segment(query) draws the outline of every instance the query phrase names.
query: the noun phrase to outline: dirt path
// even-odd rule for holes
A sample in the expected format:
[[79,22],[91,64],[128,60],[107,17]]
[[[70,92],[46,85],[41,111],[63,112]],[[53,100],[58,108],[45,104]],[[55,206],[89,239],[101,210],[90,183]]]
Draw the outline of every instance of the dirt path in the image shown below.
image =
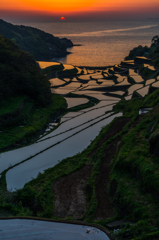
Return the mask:
[[87,203],[86,199],[85,192],[84,193],[85,186],[91,174],[92,169],[94,165],[85,165],[83,168],[53,183],[52,188],[54,196],[55,203],[54,204],[54,211],[53,215],[56,216],[63,218],[66,217],[74,217],[72,218],[77,219],[82,218],[86,210]]

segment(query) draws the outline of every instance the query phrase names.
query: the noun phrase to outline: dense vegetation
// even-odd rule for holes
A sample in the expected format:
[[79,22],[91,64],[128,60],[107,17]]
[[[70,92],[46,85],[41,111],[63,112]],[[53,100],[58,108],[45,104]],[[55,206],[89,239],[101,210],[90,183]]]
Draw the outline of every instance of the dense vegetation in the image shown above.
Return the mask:
[[126,58],[125,56],[125,60],[135,59],[136,56],[144,56],[148,58],[151,58],[155,66],[159,67],[159,35],[157,35],[153,37],[151,41],[151,45],[149,48],[148,46],[144,46],[144,47],[140,45],[137,47],[136,47],[130,51],[129,55]]
[[51,102],[51,97],[50,84],[48,80],[41,72],[40,68],[31,55],[19,49],[19,48],[15,43],[8,39],[0,36],[0,86],[1,84],[0,93],[0,102],[5,99],[5,100],[12,97],[19,95],[23,95],[24,94],[31,98],[35,100],[37,104],[45,106]]
[[35,59],[40,61],[45,60],[49,60],[54,57],[59,57],[64,56],[69,53],[65,50],[69,47],[73,46],[72,42],[69,40],[65,38],[64,39],[60,39],[57,37],[55,37],[51,34],[45,33],[45,32],[35,28],[31,27],[21,26],[17,26],[6,22],[2,20],[0,20],[0,32],[3,36],[13,40],[13,41],[17,43],[22,50],[29,52],[34,55]]
[[148,55],[149,47],[148,46],[144,46],[144,47],[141,45],[139,45],[139,46],[132,49],[127,57],[125,57],[125,60],[128,60],[135,59],[136,56],[143,56]]
[[66,105],[66,101],[61,97],[56,95],[52,95],[50,88],[50,83],[47,78],[42,72],[38,64],[34,60],[32,55],[21,50],[19,48],[14,42],[9,39],[0,36],[0,108],[0,151],[11,148],[24,145],[33,139],[35,135],[45,127],[51,117],[56,116],[59,111],[60,114],[60,109],[62,110]]

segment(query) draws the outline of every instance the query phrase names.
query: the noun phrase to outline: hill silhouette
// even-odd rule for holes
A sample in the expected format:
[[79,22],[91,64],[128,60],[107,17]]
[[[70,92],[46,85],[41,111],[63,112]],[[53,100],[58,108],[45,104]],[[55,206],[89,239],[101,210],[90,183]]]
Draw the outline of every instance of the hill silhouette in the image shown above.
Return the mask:
[[65,38],[61,39],[57,37],[54,37],[53,35],[32,27],[30,27],[14,25],[10,23],[3,21],[5,20],[0,19],[0,34],[7,38],[11,39],[16,43],[17,43],[22,50],[29,52],[34,55],[35,59],[40,61],[41,60],[49,60],[55,57],[62,57],[67,55],[68,54],[67,49],[68,47],[72,47],[73,43],[69,40]]
[[9,98],[24,94],[31,98],[35,100],[37,104],[45,106],[51,102],[51,97],[50,84],[46,76],[43,75],[39,66],[34,59],[32,55],[21,50],[19,48],[14,42],[9,39],[0,36],[0,86],[1,84],[0,93],[0,102]]

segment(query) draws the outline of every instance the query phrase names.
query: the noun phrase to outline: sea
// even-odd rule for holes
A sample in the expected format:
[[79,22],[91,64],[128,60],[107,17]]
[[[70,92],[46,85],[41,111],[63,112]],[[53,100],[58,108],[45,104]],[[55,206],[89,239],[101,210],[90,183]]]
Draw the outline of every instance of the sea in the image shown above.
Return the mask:
[[52,61],[58,61],[67,64],[71,64],[75,66],[110,66],[116,64],[118,64],[130,53],[128,52],[139,45],[146,46],[144,45],[150,46],[153,36],[159,35],[159,19],[145,19],[141,20],[109,20],[77,21],[71,22],[66,20],[53,22],[39,22],[19,23],[22,25],[35,27],[52,34],[57,37],[63,38],[65,37],[69,39],[76,45],[81,45],[67,49],[71,53],[65,57],[61,58],[52,59]]

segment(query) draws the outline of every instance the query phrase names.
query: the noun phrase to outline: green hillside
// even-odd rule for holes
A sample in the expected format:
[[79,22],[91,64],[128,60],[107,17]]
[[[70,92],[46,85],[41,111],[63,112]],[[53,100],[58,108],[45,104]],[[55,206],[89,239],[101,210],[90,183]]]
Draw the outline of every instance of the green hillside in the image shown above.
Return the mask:
[[0,82],[1,86],[0,91],[0,101],[10,97],[13,97],[18,94],[24,94],[35,100],[38,104],[46,106],[47,104],[51,102],[50,84],[48,80],[41,72],[40,68],[31,55],[19,49],[19,47],[10,40],[6,38],[0,37]]
[[24,145],[34,139],[34,137],[41,129],[45,128],[50,118],[57,114],[60,109],[66,105],[65,101],[62,97],[55,95],[51,94],[50,83],[48,79],[42,72],[38,64],[34,60],[32,55],[21,50],[19,48],[14,42],[6,38],[0,37],[0,106],[0,151],[7,149],[14,148]]
[[72,47],[73,45],[71,41],[65,38],[63,39],[57,38],[59,37],[54,37],[53,35],[32,27],[20,26],[11,24],[6,22],[1,19],[0,20],[0,34],[12,40],[19,45],[20,49],[29,52],[34,55],[35,59],[39,61],[48,60],[49,60],[55,57],[60,57],[65,56],[68,54],[67,49],[68,47]]

